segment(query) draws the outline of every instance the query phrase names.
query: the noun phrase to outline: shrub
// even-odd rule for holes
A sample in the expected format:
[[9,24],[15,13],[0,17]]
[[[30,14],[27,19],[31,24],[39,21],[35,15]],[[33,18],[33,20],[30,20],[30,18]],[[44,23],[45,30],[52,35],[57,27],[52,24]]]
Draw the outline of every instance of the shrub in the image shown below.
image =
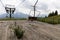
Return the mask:
[[24,31],[20,28],[18,27],[14,29],[14,32],[18,39],[21,39],[23,37]]

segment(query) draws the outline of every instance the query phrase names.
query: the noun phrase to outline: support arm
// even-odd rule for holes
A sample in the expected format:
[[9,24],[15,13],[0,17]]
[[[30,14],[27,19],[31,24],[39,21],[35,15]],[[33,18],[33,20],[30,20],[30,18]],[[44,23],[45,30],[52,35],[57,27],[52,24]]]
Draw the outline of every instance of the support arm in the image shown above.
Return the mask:
[[37,0],[34,6],[34,17],[35,17],[36,5],[38,2],[38,0]]

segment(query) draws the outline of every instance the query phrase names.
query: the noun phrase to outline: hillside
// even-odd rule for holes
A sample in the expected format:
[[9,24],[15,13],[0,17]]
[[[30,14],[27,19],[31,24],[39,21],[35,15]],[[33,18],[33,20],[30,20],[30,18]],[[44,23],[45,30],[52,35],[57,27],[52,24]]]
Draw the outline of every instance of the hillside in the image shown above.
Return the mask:
[[[25,14],[21,12],[17,12],[17,13],[12,14],[12,17],[17,18],[27,18],[28,16],[28,14]],[[4,13],[0,15],[0,18],[6,18],[7,15],[8,17],[10,16],[6,13]]]
[[60,24],[60,15],[56,16],[54,16],[46,18],[38,18],[38,21],[40,21],[52,24]]

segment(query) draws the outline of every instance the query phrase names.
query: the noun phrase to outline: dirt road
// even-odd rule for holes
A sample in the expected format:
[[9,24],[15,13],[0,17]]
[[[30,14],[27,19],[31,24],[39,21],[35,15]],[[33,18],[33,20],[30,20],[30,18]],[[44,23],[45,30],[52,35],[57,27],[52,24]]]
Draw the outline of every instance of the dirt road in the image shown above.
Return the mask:
[[[9,39],[8,34],[7,34],[9,29],[8,28],[10,24],[13,25],[14,25],[14,22],[18,23],[16,24],[18,25],[23,29],[25,30],[24,37],[21,39],[26,40],[60,40],[60,26],[59,28],[60,25],[53,25],[49,24],[36,21],[30,22],[32,21],[23,20],[19,20],[17,21],[4,21],[0,22],[0,40],[5,40],[3,39],[8,40],[15,40],[15,38],[11,39]],[[11,34],[11,36],[12,36],[12,35]],[[16,38],[16,40],[17,40],[17,39]]]

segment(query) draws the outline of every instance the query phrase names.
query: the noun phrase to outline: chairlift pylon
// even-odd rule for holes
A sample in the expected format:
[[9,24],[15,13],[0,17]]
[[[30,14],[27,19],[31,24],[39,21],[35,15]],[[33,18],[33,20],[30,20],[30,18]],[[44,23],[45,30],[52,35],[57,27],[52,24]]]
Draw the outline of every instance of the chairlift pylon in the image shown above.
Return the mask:
[[[12,6],[14,5],[8,5],[4,6],[3,2],[0,0],[0,1],[8,14],[10,14],[10,18],[12,18],[12,14],[14,14],[15,8],[16,7],[11,7]],[[10,6],[10,7],[9,7],[9,6]]]
[[33,7],[34,7],[34,16],[33,17],[29,16],[28,19],[29,20],[37,20],[37,17],[35,17],[36,5],[38,2],[38,0],[37,0]]
[[[0,1],[8,14],[10,14],[10,15],[10,19],[12,16],[11,15],[14,14],[14,13],[16,9],[13,7],[13,8],[5,6],[4,5],[2,1],[0,0]],[[26,0],[21,1],[24,2]],[[20,3],[19,2],[19,4],[20,4]]]
[[14,14],[15,8],[13,7],[7,7],[6,5],[5,9],[8,14],[10,14],[10,18],[12,18],[12,14]]

